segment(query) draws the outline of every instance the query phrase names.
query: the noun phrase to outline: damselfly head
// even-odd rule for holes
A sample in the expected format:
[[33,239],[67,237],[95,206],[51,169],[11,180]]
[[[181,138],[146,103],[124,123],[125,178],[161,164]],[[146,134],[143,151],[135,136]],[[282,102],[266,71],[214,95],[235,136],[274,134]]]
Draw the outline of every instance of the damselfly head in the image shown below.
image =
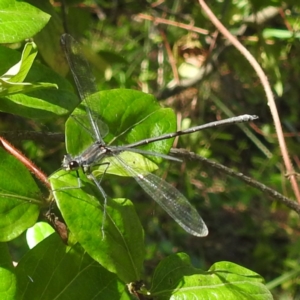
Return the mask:
[[65,154],[62,162],[62,168],[67,171],[73,171],[78,169],[79,168],[79,164],[76,160],[75,161],[71,155],[67,154],[66,156]]

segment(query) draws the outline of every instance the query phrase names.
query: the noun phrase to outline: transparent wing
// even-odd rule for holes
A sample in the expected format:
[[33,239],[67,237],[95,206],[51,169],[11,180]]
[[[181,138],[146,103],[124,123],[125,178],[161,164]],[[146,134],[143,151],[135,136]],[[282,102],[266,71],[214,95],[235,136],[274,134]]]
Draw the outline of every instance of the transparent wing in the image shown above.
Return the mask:
[[134,177],[135,179],[148,195],[153,199],[187,232],[195,236],[202,237],[208,235],[208,229],[203,220],[197,211],[183,195],[178,190],[159,177],[151,173],[143,174],[146,172],[136,170],[126,164],[121,158],[114,154],[114,156],[121,168],[125,169],[127,173]]
[[149,196],[155,200],[181,227],[189,233],[193,235],[201,237],[207,235],[208,231],[207,227],[195,208],[191,205],[187,199],[176,189],[168,183],[159,177],[149,172],[146,176],[140,175],[134,177],[136,180]]
[[85,117],[78,112],[74,115],[74,119],[78,121],[79,123],[84,124],[97,140],[98,141],[103,142],[102,138],[107,134],[108,128],[104,122],[99,119],[99,114],[97,114],[97,107],[95,104],[98,102],[95,94],[97,91],[95,83],[95,79],[92,73],[89,65],[87,61],[84,57],[81,52],[80,44],[69,34],[63,34],[61,38],[61,44],[64,51],[67,59],[82,102],[85,107],[85,112],[88,118],[88,122],[84,122],[83,120]]

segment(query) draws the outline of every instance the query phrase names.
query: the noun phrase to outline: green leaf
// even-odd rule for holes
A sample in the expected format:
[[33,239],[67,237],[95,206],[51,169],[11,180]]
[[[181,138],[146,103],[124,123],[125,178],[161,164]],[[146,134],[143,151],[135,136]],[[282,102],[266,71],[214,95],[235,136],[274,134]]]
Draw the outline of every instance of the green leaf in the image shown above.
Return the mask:
[[38,83],[34,84],[28,83],[13,83],[2,81],[0,77],[0,82],[2,86],[1,89],[1,94],[0,96],[5,96],[14,94],[19,93],[26,93],[31,92],[36,90],[52,88],[57,88],[57,85],[49,83]]
[[[27,2],[36,7],[42,11],[47,13],[52,17],[43,29],[43,30],[35,35],[34,39],[39,48],[39,52],[43,59],[47,64],[49,66],[59,74],[63,76],[68,73],[69,68],[59,42],[61,36],[64,31],[60,11],[49,1],[31,0],[27,0]],[[70,5],[69,1],[67,5]],[[78,18],[77,21],[78,24]],[[48,38],[51,37],[51,39]]]
[[49,90],[44,89],[42,92],[42,90],[31,92],[27,94],[23,94],[21,93],[13,95],[8,96],[4,98],[0,99],[0,110],[14,114],[24,117],[34,119],[47,119],[54,118],[58,116],[63,116],[69,113],[76,106],[78,99],[74,94],[68,91],[60,90]]
[[68,227],[77,240],[92,258],[99,262],[104,267],[110,271],[117,274],[120,279],[125,282],[129,282],[139,280],[144,258],[143,231],[137,215],[131,202],[126,199],[108,199],[105,218],[103,220],[103,207],[98,200],[104,198],[93,183],[82,177],[82,187],[78,189],[78,178],[74,175],[64,171],[60,171],[52,175],[50,180],[58,206]]
[[40,196],[40,192],[29,171],[16,159],[1,148],[0,149],[0,229],[0,241],[8,241],[13,239],[20,235],[24,231],[35,223],[39,214],[39,206],[43,205],[42,197]]
[[43,88],[57,88],[57,84],[45,83],[38,83],[34,84],[23,82],[29,71],[32,65],[37,53],[37,49],[35,44],[32,42],[26,44],[23,50],[22,56],[20,61],[12,67],[4,74],[0,78],[0,97],[21,92],[27,92],[32,91]]
[[[174,132],[176,129],[176,121],[173,111],[170,109],[163,108],[158,104],[156,99],[151,95],[137,91],[124,89],[115,89],[117,90],[102,91],[91,96],[91,105],[93,110],[108,127],[109,131],[105,138],[106,144],[120,145],[124,145],[148,138],[160,135],[169,132]],[[66,144],[67,152],[71,154],[79,154],[94,142],[93,138],[79,122],[82,123],[92,132],[87,118],[83,119],[82,115],[85,111],[85,107],[82,105],[73,112],[77,119],[70,117],[66,123]],[[140,147],[141,149],[161,153],[168,153],[173,143],[173,139],[169,139],[150,144]],[[151,156],[150,159],[156,163],[161,161],[161,158]],[[106,172],[110,173],[109,168]]]
[[[27,253],[20,261],[16,269],[16,273],[18,277],[18,299],[41,299],[45,300],[49,299],[79,299],[83,300],[96,299],[120,299],[125,293],[125,286],[119,281],[115,275],[107,271],[91,258],[78,244],[71,247],[65,246],[56,234],[52,234]],[[129,299],[128,296],[123,299]]]
[[22,54],[21,59],[17,64],[12,67],[3,75],[1,77],[2,80],[8,82],[23,82],[26,77],[30,69],[37,54],[37,49],[35,43],[31,42],[25,44]]
[[292,32],[289,30],[278,29],[272,28],[265,28],[262,33],[263,37],[267,39],[268,38],[288,39],[293,38],[293,37],[299,39],[300,37],[300,33],[298,32]]
[[17,282],[15,274],[15,268],[13,267],[11,258],[6,244],[4,243],[0,243],[0,298],[3,300],[8,300],[15,299],[17,286]]
[[231,262],[220,262],[216,263],[206,272],[200,270],[193,267],[190,263],[189,257],[183,253],[179,253],[170,256],[162,261],[156,269],[153,278],[151,292],[155,299],[160,300],[173,298],[171,299],[233,299],[246,300],[273,299],[271,294],[264,284],[264,280],[261,276],[254,272]]
[[13,43],[21,41],[25,39],[34,36],[38,32],[46,25],[50,18],[50,16],[35,7],[28,4],[29,3],[12,0],[1,0],[0,5],[0,43]]
[[[34,62],[26,78],[27,82],[30,82],[35,89],[35,91],[26,90],[26,94],[21,93],[15,94],[0,98],[0,110],[25,117],[37,119],[51,118],[68,114],[78,105],[79,99],[73,91],[71,84],[65,79],[61,77],[56,73],[44,66]],[[3,47],[0,47],[0,62],[1,60],[0,72],[4,73],[13,65],[17,64],[20,59],[20,53],[16,51]],[[36,90],[39,82],[50,82],[48,83],[42,83],[43,89]],[[53,86],[57,85],[60,89],[45,89],[46,86]]]
[[53,228],[47,223],[43,222],[39,222],[34,225],[34,226],[29,228],[26,233],[26,237],[29,248],[31,249],[34,247],[43,240],[54,232],[55,232]]

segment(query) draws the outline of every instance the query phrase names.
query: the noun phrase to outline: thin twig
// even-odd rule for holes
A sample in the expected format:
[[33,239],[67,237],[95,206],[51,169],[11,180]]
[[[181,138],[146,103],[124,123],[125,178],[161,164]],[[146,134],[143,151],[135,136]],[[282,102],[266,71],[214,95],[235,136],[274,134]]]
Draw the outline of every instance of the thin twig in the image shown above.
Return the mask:
[[154,23],[161,24],[171,25],[174,26],[191,31],[193,31],[204,35],[208,35],[209,33],[209,31],[195,26],[182,23],[165,19],[163,18],[155,17],[141,13],[135,16],[135,20],[141,19],[153,21]]
[[217,169],[223,173],[239,179],[240,180],[270,196],[273,199],[283,204],[296,212],[300,215],[300,205],[295,201],[289,199],[276,191],[257,181],[239,172],[235,172],[235,171],[225,166],[195,154],[184,149],[176,149],[172,148],[170,152],[173,156],[184,158],[201,162],[208,165],[213,168]]

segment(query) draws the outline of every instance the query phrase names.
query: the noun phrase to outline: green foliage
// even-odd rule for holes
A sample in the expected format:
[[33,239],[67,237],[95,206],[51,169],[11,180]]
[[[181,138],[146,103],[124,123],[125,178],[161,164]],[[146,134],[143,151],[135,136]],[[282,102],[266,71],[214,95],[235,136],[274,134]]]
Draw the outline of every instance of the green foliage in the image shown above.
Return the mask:
[[[170,299],[171,296],[180,298],[181,297],[190,298],[194,297],[199,298],[203,297],[208,299],[216,295],[221,298],[226,299],[273,299],[272,295],[264,285],[264,280],[257,274],[238,265],[228,262],[219,262],[215,264],[206,272],[198,270],[191,265],[189,259],[186,254],[179,253],[169,257],[161,262],[154,273],[151,292],[158,295],[157,299]],[[178,289],[179,285],[182,288]]]
[[[78,104],[78,100],[72,91],[71,85],[67,81],[45,66],[32,62],[37,52],[36,46],[32,43],[27,43],[22,55],[16,51],[4,47],[0,47],[0,58],[3,63],[1,67],[4,72],[0,79],[0,87],[1,95],[0,110],[30,118],[43,119],[66,114]],[[32,83],[23,83],[25,77]],[[57,88],[61,89],[59,92]]]
[[[130,282],[139,279],[142,266],[144,252],[143,239],[143,232],[138,218],[131,202],[125,199],[118,199],[108,200],[105,222],[103,216],[103,207],[98,200],[101,195],[97,189],[90,183],[85,183],[84,187],[79,189],[77,178],[73,175],[69,175],[61,172],[57,175],[59,180],[52,180],[58,206],[70,230],[74,235],[75,239],[82,245],[89,255],[99,262],[110,271],[118,274],[119,278],[126,282]],[[79,204],[74,207],[74,201]],[[67,187],[71,187],[71,189],[62,189]],[[104,224],[103,232],[100,230]]]
[[114,274],[111,273],[97,263],[78,245],[71,247],[64,245],[56,234],[53,234],[40,243],[25,255],[19,263],[16,269],[16,276],[18,280],[18,286],[17,293],[13,299],[67,299],[65,298],[74,299],[78,298],[83,299],[88,299],[95,298],[100,299],[108,295],[112,299],[120,299],[120,295],[124,292],[124,287]]
[[0,96],[6,96],[12,94],[24,92],[25,93],[43,88],[53,87],[57,88],[57,86],[53,84],[44,83],[34,84],[28,83],[24,83],[23,81],[27,75],[32,65],[34,58],[36,57],[37,51],[36,45],[33,43],[27,43],[24,48],[20,62],[19,62],[11,68],[4,74],[0,78],[1,85]]
[[38,32],[46,25],[50,18],[50,16],[35,7],[28,4],[29,3],[12,0],[2,0],[0,4],[0,17],[1,21],[0,36],[0,43],[13,43],[22,41],[25,39],[34,35]]
[[[89,124],[82,116],[86,108],[80,104],[71,76],[66,78],[68,67],[59,44],[60,36],[65,30],[62,24],[67,24],[71,34],[81,41],[84,54],[92,65],[99,91],[92,96],[93,109],[99,117],[99,126],[107,144],[122,145],[176,130],[175,110],[179,127],[184,128],[237,114],[252,113],[261,117],[256,126],[262,128],[262,135],[254,135],[248,124],[200,132],[181,137],[176,145],[216,160],[249,175],[289,197],[293,197],[288,181],[280,172],[283,168],[272,123],[261,85],[252,69],[242,55],[219,38],[212,42],[213,35],[196,36],[182,28],[136,18],[141,13],[204,28],[211,33],[216,30],[196,2],[192,6],[189,1],[165,1],[157,5],[128,1],[115,2],[105,1],[91,6],[89,1],[67,1],[66,20],[62,19],[61,9],[46,1],[24,1],[2,0],[0,4],[0,88],[1,132],[10,131],[8,137],[50,175],[51,193],[34,180],[31,173],[13,156],[0,147],[0,299],[127,299],[149,297],[156,299],[272,299],[271,290],[276,299],[295,299],[299,283],[299,216],[277,203],[270,204],[263,193],[194,162],[167,164],[159,157],[122,153],[122,159],[144,172],[167,170],[167,180],[177,187],[201,213],[211,232],[207,238],[199,239],[189,236],[171,219],[148,199],[126,172],[122,172],[112,158],[105,159],[111,164],[95,166],[93,172],[108,196],[105,217],[102,194],[80,170],[80,189],[76,173],[58,170],[64,153],[76,155],[88,147],[94,140],[78,122],[89,128]],[[288,140],[290,155],[297,163],[299,106],[299,4],[288,0],[282,10],[286,15],[276,14],[258,25],[252,15],[281,1],[251,1],[217,2],[210,8],[231,32],[238,33],[240,39],[264,68],[278,99],[278,109],[286,131],[296,137]],[[168,154],[174,140],[169,140],[142,146],[144,150]],[[207,78],[188,83],[200,75],[202,57],[215,65]],[[64,131],[61,124],[65,124],[65,148],[50,133]],[[174,88],[174,68],[178,69],[182,86]],[[31,132],[43,132],[50,135],[30,136]],[[172,59],[169,46],[175,59],[172,70]],[[25,135],[13,135],[21,130]],[[47,220],[52,226],[47,225],[40,220]],[[155,98],[165,102],[160,105]]]
[[28,229],[26,233],[26,237],[28,245],[30,249],[33,248],[39,243],[54,232],[54,230],[48,223],[42,222],[37,222],[36,224]]
[[15,270],[12,263],[10,254],[7,246],[5,243],[1,243],[0,246],[0,274],[1,282],[0,295],[2,299],[14,299],[17,289]]
[[[35,224],[39,213],[39,208],[42,204],[39,189],[28,171],[20,162],[1,148],[0,149],[0,153],[1,157],[0,168],[1,181],[0,185],[0,210],[1,214],[0,227],[1,227],[0,238],[1,242],[9,241],[19,236],[26,229]],[[25,181],[27,185],[23,185]]]

